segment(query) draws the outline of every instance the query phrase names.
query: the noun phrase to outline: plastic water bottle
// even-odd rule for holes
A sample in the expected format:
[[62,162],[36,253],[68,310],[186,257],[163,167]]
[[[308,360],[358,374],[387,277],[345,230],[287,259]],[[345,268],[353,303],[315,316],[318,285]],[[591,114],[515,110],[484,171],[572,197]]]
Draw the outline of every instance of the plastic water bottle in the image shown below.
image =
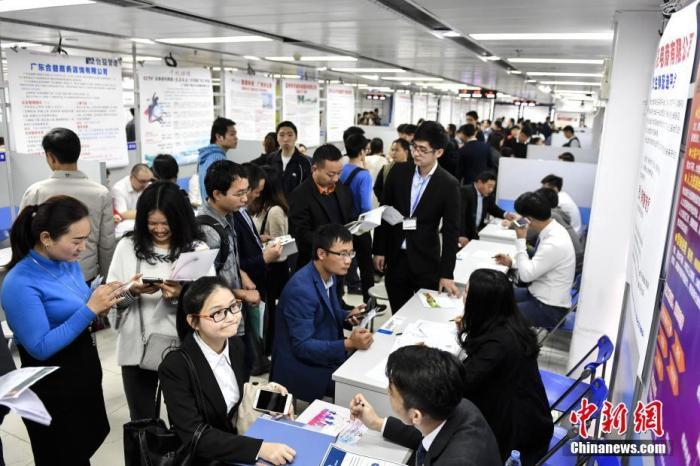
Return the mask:
[[516,450],[512,450],[511,454],[508,460],[506,461],[505,466],[521,466],[520,453],[520,452]]

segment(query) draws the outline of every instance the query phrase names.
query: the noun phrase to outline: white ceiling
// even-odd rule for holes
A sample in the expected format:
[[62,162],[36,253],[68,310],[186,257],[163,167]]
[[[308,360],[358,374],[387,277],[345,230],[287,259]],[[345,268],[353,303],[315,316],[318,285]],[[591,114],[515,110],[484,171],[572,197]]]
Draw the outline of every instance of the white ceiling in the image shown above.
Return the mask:
[[[66,47],[79,47],[131,54],[132,42],[127,38],[208,37],[231,36],[257,33],[238,29],[246,28],[302,43],[285,43],[279,40],[267,42],[211,44],[183,46],[136,44],[139,55],[162,56],[170,52],[182,62],[218,65],[222,59],[226,66],[245,67],[248,61],[241,56],[329,55],[330,51],[314,49],[321,47],[360,57],[356,63],[320,63],[286,64],[263,61],[249,62],[257,69],[281,73],[314,72],[316,67],[403,67],[409,69],[405,76],[420,73],[496,90],[520,97],[548,101],[550,96],[541,92],[532,84],[525,83],[526,75],[513,75],[497,64],[480,60],[473,52],[449,39],[437,39],[423,26],[372,0],[258,0],[254,1],[230,0],[152,0],[153,5],[199,17],[179,17],[146,8],[125,7],[103,2],[88,5],[27,10],[0,14],[0,38],[7,39],[55,43],[60,30]],[[612,31],[614,12],[621,10],[658,10],[659,0],[539,0],[535,2],[507,0],[409,0],[438,20],[464,35],[476,33],[599,32]],[[480,41],[480,45],[501,58],[609,58],[613,41]],[[602,65],[559,65],[515,64],[519,70],[600,73]],[[318,77],[337,78],[338,73],[320,73]],[[372,83],[359,78],[343,75],[346,80]],[[569,80],[588,81],[596,78],[565,78]],[[557,78],[537,77],[541,80],[553,80]]]

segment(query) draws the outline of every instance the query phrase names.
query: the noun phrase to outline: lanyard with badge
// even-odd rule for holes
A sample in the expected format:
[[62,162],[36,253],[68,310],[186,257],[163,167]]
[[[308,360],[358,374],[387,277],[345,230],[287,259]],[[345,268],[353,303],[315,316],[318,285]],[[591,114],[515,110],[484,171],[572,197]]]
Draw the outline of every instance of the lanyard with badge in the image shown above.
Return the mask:
[[416,197],[411,206],[410,213],[410,218],[405,218],[403,221],[403,231],[415,231],[417,228],[417,220],[415,216],[414,218],[414,213],[430,178],[430,175],[427,175],[420,183]]

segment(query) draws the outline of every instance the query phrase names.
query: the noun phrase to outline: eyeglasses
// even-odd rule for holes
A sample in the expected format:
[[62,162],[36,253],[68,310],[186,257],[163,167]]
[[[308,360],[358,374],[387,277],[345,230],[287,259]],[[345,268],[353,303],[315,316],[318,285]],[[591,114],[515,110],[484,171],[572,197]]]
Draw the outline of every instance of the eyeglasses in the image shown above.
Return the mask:
[[238,197],[240,198],[246,196],[251,192],[250,188],[247,188],[249,189],[239,191],[233,194],[234,197]]
[[412,142],[411,147],[413,151],[423,155],[426,155],[435,152],[435,151],[427,147],[418,145]]
[[325,249],[324,249],[327,253],[339,256],[343,258],[344,259],[348,259],[352,260],[356,256],[356,252],[354,250],[349,252],[347,251],[338,252]]
[[225,320],[227,314],[231,314],[234,317],[241,313],[242,301],[236,300],[231,306],[218,310],[210,314],[190,314],[190,315],[211,320],[215,323],[219,323]]

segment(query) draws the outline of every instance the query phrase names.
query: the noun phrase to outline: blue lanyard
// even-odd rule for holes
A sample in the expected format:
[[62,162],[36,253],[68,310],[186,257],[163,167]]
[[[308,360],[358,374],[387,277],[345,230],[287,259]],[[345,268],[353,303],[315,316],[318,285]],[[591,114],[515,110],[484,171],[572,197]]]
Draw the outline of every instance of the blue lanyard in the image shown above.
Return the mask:
[[419,186],[417,195],[411,207],[410,214],[411,217],[413,217],[414,212],[421,198],[423,192],[431,175],[427,175],[421,182],[420,186]]

